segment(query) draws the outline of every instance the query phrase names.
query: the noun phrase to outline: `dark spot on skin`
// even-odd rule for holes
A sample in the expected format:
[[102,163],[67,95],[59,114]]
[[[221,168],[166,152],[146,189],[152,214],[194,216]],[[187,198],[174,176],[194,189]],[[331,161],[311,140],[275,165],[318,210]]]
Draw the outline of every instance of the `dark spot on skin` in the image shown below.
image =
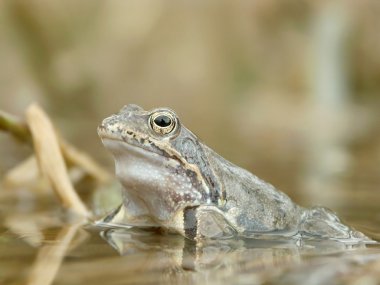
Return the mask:
[[181,196],[177,193],[172,193],[171,196],[171,200],[176,204],[180,204],[183,200]]
[[178,174],[176,175],[183,173],[183,170],[179,167],[178,167],[174,169],[175,174]]
[[193,178],[197,175],[192,171],[187,169],[186,171],[186,175],[190,178]]
[[145,140],[146,139],[140,138],[140,143],[143,144],[144,144]]
[[192,199],[191,195],[187,194],[184,195],[184,200],[187,201],[191,201]]
[[134,133],[130,131],[127,131],[128,136],[129,135],[132,135]]

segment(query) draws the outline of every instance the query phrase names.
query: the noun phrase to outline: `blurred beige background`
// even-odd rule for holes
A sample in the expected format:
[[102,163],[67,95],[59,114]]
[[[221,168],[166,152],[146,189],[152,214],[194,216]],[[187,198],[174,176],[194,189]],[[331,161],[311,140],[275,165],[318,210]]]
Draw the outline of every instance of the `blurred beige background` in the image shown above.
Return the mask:
[[[65,137],[94,156],[111,170],[113,162],[101,145],[95,130],[101,119],[118,110],[125,104],[135,103],[147,109],[166,105],[176,110],[185,125],[223,156],[279,187],[297,201],[306,204],[323,204],[333,207],[378,203],[380,179],[380,34],[380,2],[376,0],[350,1],[226,1],[144,1],[116,0],[102,1],[2,0],[0,6],[0,109],[22,116],[24,109],[32,102],[38,102],[45,108]],[[0,175],[31,153],[28,148],[17,143],[6,134],[0,132]]]

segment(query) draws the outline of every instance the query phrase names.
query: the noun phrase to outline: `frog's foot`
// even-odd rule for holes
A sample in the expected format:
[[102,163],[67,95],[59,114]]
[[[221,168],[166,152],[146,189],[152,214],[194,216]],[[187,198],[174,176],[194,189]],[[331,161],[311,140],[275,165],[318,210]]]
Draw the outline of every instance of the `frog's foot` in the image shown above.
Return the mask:
[[236,232],[226,219],[224,215],[216,206],[207,206],[189,207],[184,210],[184,233],[187,238],[199,240],[205,238],[230,238],[236,235]]
[[326,208],[320,207],[313,207],[313,208],[305,210],[304,215],[299,228],[300,232],[303,237],[328,239],[340,241],[345,242],[371,242],[371,240],[363,234],[343,224],[334,212]]
[[135,226],[142,227],[158,227],[158,225],[149,217],[145,215],[138,216],[132,215],[130,211],[122,204],[114,210],[104,217],[99,220],[95,221],[95,225],[102,227],[121,228],[130,228]]

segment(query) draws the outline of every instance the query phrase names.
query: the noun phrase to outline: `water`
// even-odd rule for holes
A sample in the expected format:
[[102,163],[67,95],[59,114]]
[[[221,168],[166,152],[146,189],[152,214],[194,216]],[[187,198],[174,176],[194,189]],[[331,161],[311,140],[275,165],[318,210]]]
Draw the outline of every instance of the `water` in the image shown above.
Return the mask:
[[[1,202],[0,253],[0,284],[163,284],[377,284],[380,274],[380,245],[348,245],[332,241],[310,241],[304,242],[284,240],[275,241],[245,240],[226,240],[197,244],[176,235],[166,235],[155,232],[136,229],[124,230],[109,229],[103,230],[88,224],[82,224],[73,220],[68,220],[53,203],[41,204],[40,209],[34,208],[25,211],[25,204],[20,208],[20,199]],[[380,211],[375,208],[354,209],[359,213],[349,220],[351,225],[361,225],[359,229],[372,238],[378,238],[380,231],[379,221]]]

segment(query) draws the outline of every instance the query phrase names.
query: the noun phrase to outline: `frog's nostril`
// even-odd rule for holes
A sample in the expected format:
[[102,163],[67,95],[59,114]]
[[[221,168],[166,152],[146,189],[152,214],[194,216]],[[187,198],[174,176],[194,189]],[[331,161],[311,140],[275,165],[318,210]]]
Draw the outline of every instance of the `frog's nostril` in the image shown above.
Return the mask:
[[102,124],[98,126],[97,131],[98,135],[100,135],[106,131],[106,129],[104,125]]
[[106,127],[112,125],[112,117],[113,116],[109,117],[103,120],[99,126],[98,125],[98,130],[105,130],[108,128]]

